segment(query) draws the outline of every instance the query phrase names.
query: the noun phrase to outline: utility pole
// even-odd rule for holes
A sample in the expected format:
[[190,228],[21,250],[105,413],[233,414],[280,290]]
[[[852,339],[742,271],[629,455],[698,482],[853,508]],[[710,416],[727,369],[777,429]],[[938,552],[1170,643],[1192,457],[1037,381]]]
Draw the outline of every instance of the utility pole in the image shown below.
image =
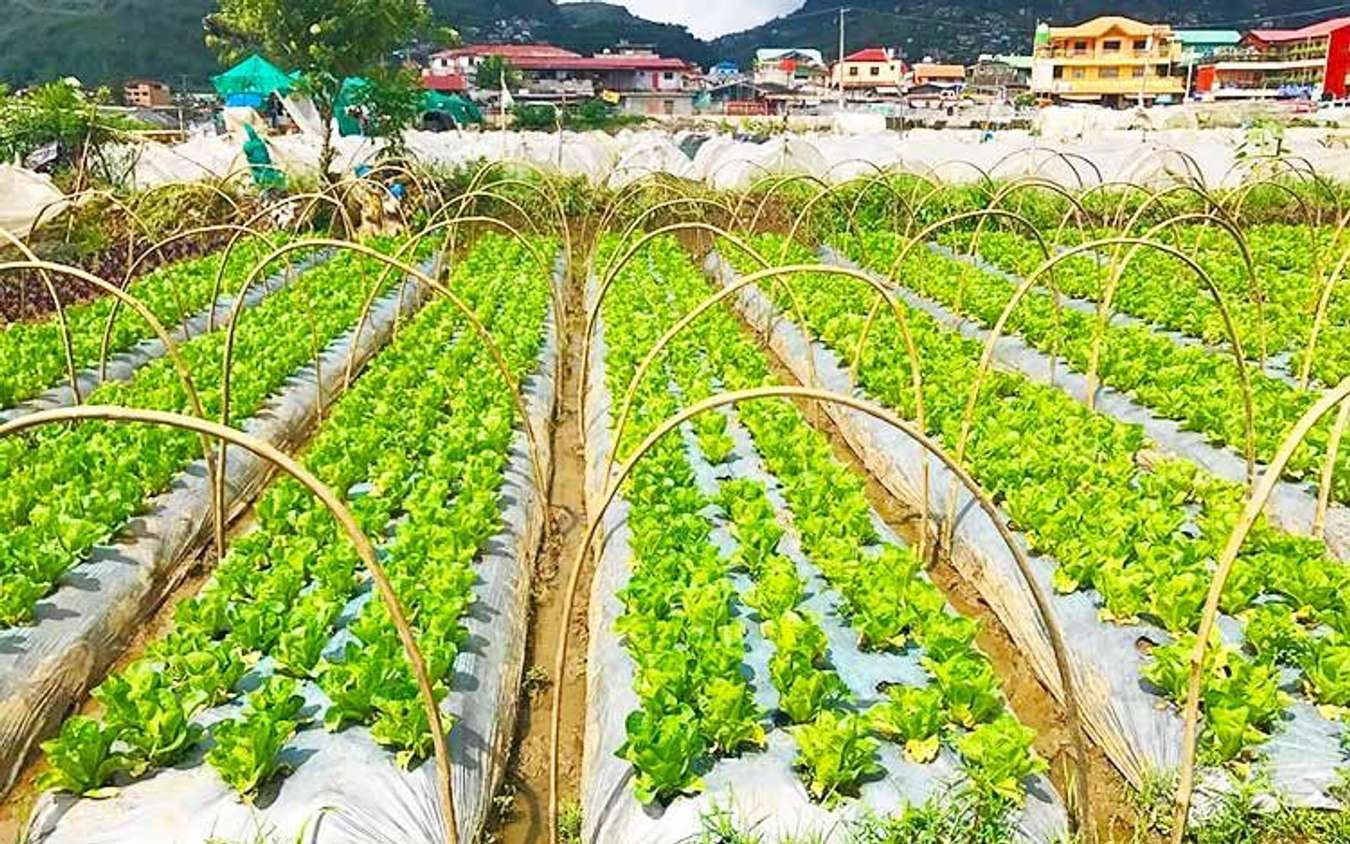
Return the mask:
[[841,110],[845,107],[846,101],[844,82],[845,30],[845,14],[849,11],[848,7],[841,7],[839,10],[839,44],[838,61],[837,65],[839,73],[839,103]]

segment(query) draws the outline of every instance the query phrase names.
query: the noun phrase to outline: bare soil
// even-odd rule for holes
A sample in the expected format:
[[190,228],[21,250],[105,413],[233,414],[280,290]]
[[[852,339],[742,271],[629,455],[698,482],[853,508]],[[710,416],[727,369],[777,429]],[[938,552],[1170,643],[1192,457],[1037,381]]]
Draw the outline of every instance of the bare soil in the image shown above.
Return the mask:
[[[552,701],[555,683],[562,683],[563,696],[559,752],[561,808],[578,797],[585,725],[587,628],[586,608],[593,563],[589,554],[584,561],[577,603],[569,619],[565,618],[564,595],[587,525],[584,488],[584,455],[577,398],[584,313],[581,301],[581,283],[573,278],[567,297],[568,320],[561,344],[564,370],[553,437],[554,471],[550,496],[552,528],[548,544],[537,557],[530,634],[512,759],[498,797],[496,813],[482,840],[511,844],[539,844],[550,839],[548,820]],[[569,657],[561,677],[553,676],[555,650],[564,629],[569,633]]]

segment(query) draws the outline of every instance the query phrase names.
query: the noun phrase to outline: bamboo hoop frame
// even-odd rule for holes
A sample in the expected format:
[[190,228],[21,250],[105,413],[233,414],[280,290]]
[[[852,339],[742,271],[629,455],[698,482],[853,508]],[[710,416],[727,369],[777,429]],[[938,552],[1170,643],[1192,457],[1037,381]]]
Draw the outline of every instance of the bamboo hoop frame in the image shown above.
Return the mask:
[[438,783],[437,793],[449,844],[457,844],[458,832],[451,789],[450,760],[444,727],[426,665],[404,611],[383,567],[379,564],[372,544],[358,526],[353,515],[336,494],[295,460],[267,442],[207,419],[164,412],[111,406],[86,405],[39,412],[0,425],[0,439],[40,425],[89,420],[158,425],[197,433],[203,439],[213,438],[232,443],[271,463],[299,482],[327,508],[355,548],[360,559],[375,583],[377,591],[388,612],[413,671],[431,729]]
[[[65,311],[65,307],[60,298],[49,271],[39,269],[38,274],[53,303],[59,335],[61,340],[68,383],[76,403],[81,403],[82,399],[73,348],[73,341]],[[16,248],[27,261],[36,262],[41,260],[24,241],[3,227],[0,227],[0,237]],[[26,307],[21,306],[20,313],[26,312]],[[21,279],[18,284],[24,286]]]
[[[1337,387],[1326,392],[1294,425],[1254,488],[1221,553],[1209,589],[1197,632],[1196,644],[1190,656],[1187,697],[1183,710],[1184,726],[1181,763],[1171,838],[1172,844],[1181,844],[1187,825],[1194,784],[1196,745],[1203,665],[1210,637],[1216,623],[1222,591],[1245,539],[1256,522],[1294,452],[1319,420],[1339,404],[1341,408],[1338,424],[1342,429],[1350,404],[1350,377]],[[1328,463],[1334,461],[1335,453],[1328,454]]]
[[[594,543],[603,518],[637,463],[662,437],[699,414],[724,406],[765,398],[797,398],[846,407],[865,414],[909,436],[928,453],[938,458],[977,501],[1011,552],[1033,598],[1054,652],[1072,735],[1075,763],[1079,773],[1075,778],[1075,825],[1093,839],[1092,803],[1086,777],[1087,755],[1077,698],[1062,633],[1050,609],[1049,600],[1035,578],[1028,559],[1016,543],[989,496],[961,464],[921,430],[882,407],[868,401],[812,387],[790,386],[769,386],[718,394],[682,410],[656,427],[630,455],[614,477],[607,478],[600,508],[590,516],[586,536],[579,546],[569,578],[563,606],[563,631],[555,651],[554,676],[561,676],[565,670],[571,618],[574,612],[583,560]],[[563,685],[554,684],[552,705],[549,818],[550,842],[558,844],[559,766],[559,747]]]

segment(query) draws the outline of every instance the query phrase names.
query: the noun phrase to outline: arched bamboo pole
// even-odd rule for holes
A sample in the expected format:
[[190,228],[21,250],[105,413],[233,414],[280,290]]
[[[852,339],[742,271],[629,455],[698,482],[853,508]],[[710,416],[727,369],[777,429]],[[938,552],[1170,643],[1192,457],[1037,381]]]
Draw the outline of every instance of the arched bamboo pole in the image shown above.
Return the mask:
[[[177,232],[153,244],[139,255],[129,270],[122,284],[123,289],[129,289],[132,279],[142,262],[174,242],[204,234],[219,232],[230,232],[235,234],[228,243],[221,257],[221,264],[216,274],[216,283],[212,292],[218,296],[220,280],[233,247],[238,238],[244,236],[264,236],[260,230],[232,223],[226,223],[191,228]],[[111,336],[119,311],[120,302],[115,301],[106,320],[100,344],[99,369],[101,379],[107,377],[107,365],[110,353]],[[187,318],[184,307],[175,289],[180,321]],[[217,298],[212,298],[209,322],[213,319]]]
[[[913,238],[905,242],[886,276],[896,286],[902,286],[901,270],[908,255],[918,244],[927,243],[934,233],[947,226],[955,225],[968,219],[1002,218],[1023,226],[1031,231],[1049,261],[1051,252],[1038,230],[1030,221],[1016,213],[995,206],[975,211],[962,212],[931,224]],[[861,332],[851,371],[852,381],[858,382],[862,350],[869,336],[881,304],[879,299],[870,309]],[[941,541],[950,545],[956,525],[957,492],[954,488],[949,491],[945,507],[944,534]],[[915,387],[916,399],[916,420],[922,430],[927,430],[920,379]],[[917,368],[918,354],[902,312],[902,332],[913,363]],[[1047,283],[1052,291],[1057,323],[1059,311],[1060,294],[1053,282],[1053,273],[1047,273]],[[981,381],[977,376],[967,407],[967,417],[972,417],[975,398]],[[924,500],[927,505],[928,466],[924,464]],[[1020,297],[1015,293],[1003,316],[1007,317]],[[957,460],[964,460],[964,437],[957,449]],[[992,352],[992,336],[986,352]]]
[[1325,324],[1332,297],[1337,284],[1343,280],[1347,262],[1350,258],[1350,244],[1341,250],[1341,254],[1332,272],[1321,285],[1314,313],[1308,341],[1300,367],[1299,383],[1300,389],[1307,389],[1310,383],[1312,366],[1318,345],[1322,328]]
[[1255,472],[1254,400],[1241,341],[1221,292],[1206,271],[1188,255],[1174,247],[1137,237],[1112,237],[1073,246],[1048,259],[1019,285],[990,332],[982,355],[979,369],[965,411],[957,453],[958,459],[962,458],[972,422],[975,403],[984,378],[991,364],[995,346],[1013,310],[1042,274],[1050,271],[1058,264],[1077,254],[1090,253],[1104,246],[1122,245],[1155,249],[1180,261],[1199,277],[1214,299],[1224,321],[1238,371],[1245,412],[1245,453],[1249,483],[1254,482]]
[[1211,634],[1216,624],[1222,592],[1239,552],[1295,451],[1316,424],[1339,403],[1342,417],[1350,405],[1350,378],[1346,378],[1339,386],[1324,393],[1293,426],[1253,490],[1222,550],[1210,586],[1197,631],[1196,643],[1190,657],[1187,699],[1183,710],[1184,726],[1182,756],[1171,837],[1173,844],[1181,844],[1185,835],[1193,789],[1197,734],[1203,664]]
[[[1077,775],[1073,777],[1077,826],[1093,841],[1091,797],[1087,781],[1087,746],[1082,727],[1080,709],[1062,632],[1051,610],[1049,599],[1038,581],[1024,552],[1020,549],[990,497],[956,459],[920,429],[882,407],[868,401],[812,387],[786,386],[767,386],[731,392],[725,392],[692,405],[657,426],[630,455],[614,477],[606,478],[600,509],[589,516],[587,533],[575,556],[564,599],[562,632],[554,654],[554,676],[561,676],[565,668],[573,614],[584,560],[595,540],[603,518],[637,463],[662,437],[698,415],[727,405],[768,398],[795,398],[842,406],[865,414],[910,437],[929,454],[940,459],[983,510],[1010,551],[1029,590],[1053,652],[1071,732]],[[557,822],[559,799],[558,781],[560,725],[563,696],[562,684],[554,684],[552,702],[549,820],[550,842],[558,844]]]
[[[295,250],[310,247],[323,247],[348,251],[377,262],[408,277],[412,277],[436,293],[446,298],[465,316],[487,349],[511,394],[525,432],[535,481],[546,509],[548,505],[548,490],[545,470],[538,442],[538,433],[530,423],[530,416],[516,381],[499,346],[471,308],[445,285],[420,270],[364,244],[332,239],[316,239],[300,243],[282,244],[255,266],[243,284],[245,290],[256,280],[267,265]],[[221,425],[229,426],[231,376],[234,339],[238,321],[238,310],[232,310],[224,347],[222,376]],[[221,471],[216,475],[215,494],[217,502],[223,507],[224,495],[224,469],[226,465],[228,442],[221,441],[219,455]]]
[[[651,217],[664,210],[684,206],[699,208],[712,208],[723,211],[729,211],[727,206],[716,200],[703,197],[685,196],[662,201],[647,207],[636,216],[621,232],[615,252],[611,254],[610,258],[601,276],[609,276],[609,271],[619,252],[628,242],[630,237]],[[596,238],[602,237],[604,229],[597,229]]]
[[799,182],[807,182],[815,184],[821,191],[829,190],[829,184],[814,175],[802,173],[803,174],[782,175],[768,179],[753,186],[756,190],[763,185],[763,190],[747,228],[749,232],[754,233],[758,231],[758,225],[762,214],[771,199],[775,197],[780,190]]
[[[67,378],[75,403],[80,404],[82,400],[78,379],[77,365],[74,357],[73,342],[65,312],[65,306],[59,296],[49,272],[42,270],[37,272],[52,301],[58,330],[62,345]],[[0,238],[16,248],[27,261],[36,262],[41,260],[28,246],[25,242],[3,227],[0,227]],[[21,319],[26,308],[21,306],[20,311]],[[21,278],[18,282],[22,287],[23,283]]]
[[414,674],[431,729],[439,786],[437,792],[449,843],[456,844],[458,834],[450,774],[450,760],[444,727],[426,665],[402,607],[383,567],[379,564],[372,544],[358,526],[353,515],[333,491],[295,460],[269,443],[248,434],[202,418],[157,411],[110,406],[80,406],[39,412],[0,425],[0,438],[42,425],[74,421],[100,420],[121,423],[140,423],[167,427],[196,433],[203,439],[214,438],[237,445],[279,468],[298,482],[323,503],[356,549],[358,556],[375,583],[377,592],[389,613]]
[[[715,237],[724,239],[755,259],[761,266],[768,267],[769,263],[751,246],[744,240],[717,226],[697,221],[686,221],[665,226],[645,234],[627,250],[617,262],[610,261],[605,275],[600,279],[595,298],[586,315],[582,339],[582,354],[580,362],[580,376],[578,380],[578,406],[583,406],[590,375],[590,361],[594,329],[606,296],[624,266],[648,243],[663,235],[686,231],[703,231]],[[792,298],[796,318],[804,320],[804,312],[799,306],[789,287],[785,288]],[[582,437],[587,436],[588,422],[583,412],[579,420]],[[811,366],[811,381],[815,382],[814,365]],[[803,322],[803,332],[807,331]]]

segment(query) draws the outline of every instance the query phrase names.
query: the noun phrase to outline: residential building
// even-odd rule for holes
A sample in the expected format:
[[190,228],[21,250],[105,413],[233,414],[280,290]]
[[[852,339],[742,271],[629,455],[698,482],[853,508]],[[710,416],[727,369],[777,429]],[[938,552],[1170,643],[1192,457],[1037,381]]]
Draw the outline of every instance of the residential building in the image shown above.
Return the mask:
[[846,91],[880,94],[899,94],[905,84],[907,69],[903,61],[890,50],[878,47],[865,49],[846,56],[833,66],[830,83],[835,87],[841,86]]
[[1350,71],[1350,17],[1340,17],[1296,29],[1253,30],[1245,33],[1236,47],[1217,50],[1194,68],[1194,87],[1197,94],[1207,99],[1298,97],[1317,99],[1326,96],[1341,98],[1347,96],[1347,75]]
[[519,72],[522,81],[512,95],[523,101],[558,101],[586,99],[605,94],[625,111],[648,115],[688,114],[692,112],[693,84],[699,69],[681,59],[658,56],[650,47],[622,42],[614,50],[588,56],[548,45],[476,45],[439,52],[432,56],[431,65],[423,80],[425,86],[438,90],[440,84],[451,85],[464,78],[472,89],[474,75],[486,56],[500,56]]
[[1198,66],[1212,61],[1216,55],[1232,51],[1239,46],[1242,36],[1238,30],[1208,29],[1177,29],[1175,33],[1176,38],[1181,44],[1180,65],[1185,77],[1185,89],[1188,95],[1194,91],[1195,72]]
[[788,48],[767,48],[756,50],[753,79],[757,86],[771,85],[791,89],[822,86],[828,75],[828,70],[820,51],[812,49]]
[[714,65],[709,69],[707,77],[712,84],[717,85],[741,79],[742,75],[736,61],[724,60]]
[[165,107],[172,104],[171,88],[166,84],[157,80],[141,79],[132,79],[124,83],[122,98],[124,105],[143,108]]
[[1142,22],[1121,16],[1100,16],[1075,26],[1053,27],[1043,24],[1037,27],[1031,74],[1031,92],[1058,101],[1096,102],[1111,106],[1179,100],[1184,92],[1184,79],[1173,74],[1173,66],[1180,58],[1181,46],[1170,25]]
[[914,86],[922,86],[932,84],[941,86],[964,85],[966,80],[966,69],[964,65],[954,64],[942,64],[926,62],[921,62],[913,64],[910,82]]
[[1000,96],[1011,99],[1027,92],[1030,87],[1032,57],[1028,55],[998,55],[982,54],[976,63],[966,69],[966,91],[991,96]]

